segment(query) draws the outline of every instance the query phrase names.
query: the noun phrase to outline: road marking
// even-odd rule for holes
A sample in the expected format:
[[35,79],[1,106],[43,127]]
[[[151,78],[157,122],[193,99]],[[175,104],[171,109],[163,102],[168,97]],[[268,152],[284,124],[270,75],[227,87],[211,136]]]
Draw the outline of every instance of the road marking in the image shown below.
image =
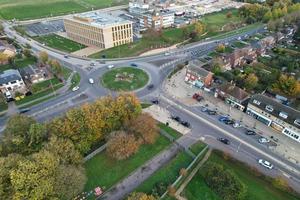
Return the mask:
[[288,170],[300,175],[300,174],[299,170],[295,168],[290,166],[283,162],[271,156],[263,151],[252,145],[246,142],[234,135],[214,124],[199,116],[187,109],[182,107],[182,106],[177,104],[171,100],[162,95],[161,97],[171,104],[172,104],[176,107],[180,108],[183,111],[191,115],[205,123],[213,127],[219,131],[232,138],[242,143],[250,148],[276,162],[283,166]]

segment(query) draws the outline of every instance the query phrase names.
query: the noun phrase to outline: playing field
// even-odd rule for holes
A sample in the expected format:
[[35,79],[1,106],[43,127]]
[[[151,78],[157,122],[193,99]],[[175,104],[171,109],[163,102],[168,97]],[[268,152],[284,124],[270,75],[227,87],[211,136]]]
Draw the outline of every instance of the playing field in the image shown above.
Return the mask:
[[93,9],[97,9],[114,6],[126,4],[128,3],[128,0],[53,0],[49,1],[41,0],[0,0],[0,17],[8,20],[13,19],[24,20],[40,18],[67,14],[77,12],[89,11]]

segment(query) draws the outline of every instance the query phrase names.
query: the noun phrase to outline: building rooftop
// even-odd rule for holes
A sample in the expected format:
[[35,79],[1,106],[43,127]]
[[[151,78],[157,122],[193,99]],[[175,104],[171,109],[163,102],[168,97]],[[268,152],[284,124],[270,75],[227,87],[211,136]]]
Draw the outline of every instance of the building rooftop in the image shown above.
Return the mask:
[[8,70],[6,70],[1,73],[0,74],[0,85],[3,84],[5,84],[12,81],[19,80],[21,79],[21,76],[18,70],[10,69]]
[[67,17],[67,19],[70,19],[78,21],[82,23],[88,24],[94,26],[102,28],[107,27],[124,24],[127,23],[132,23],[131,21],[115,16],[97,11],[93,12],[92,12],[74,15],[73,17]]
[[189,62],[188,69],[189,70],[196,73],[201,76],[204,77],[206,77],[210,72],[203,68],[201,67],[206,63],[202,63],[202,62],[198,60],[193,60],[195,61]]
[[232,83],[226,83],[218,87],[219,90],[241,101],[245,100],[249,95],[247,92],[240,88],[236,86],[231,84]]
[[294,109],[290,107],[284,105],[272,98],[261,94],[256,94],[255,96],[254,94],[248,103],[263,110],[267,113],[269,113],[274,116],[281,119],[286,122],[300,128],[300,125],[295,123],[295,120],[300,120],[300,111]]

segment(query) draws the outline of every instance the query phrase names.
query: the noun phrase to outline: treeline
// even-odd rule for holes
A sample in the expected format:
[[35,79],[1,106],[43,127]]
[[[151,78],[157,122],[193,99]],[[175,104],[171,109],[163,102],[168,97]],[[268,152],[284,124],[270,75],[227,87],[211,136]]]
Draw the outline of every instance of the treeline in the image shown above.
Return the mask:
[[[110,133],[125,129],[129,131],[131,126],[135,124],[135,129],[130,132],[138,144],[147,143],[152,143],[156,137],[156,131],[155,121],[147,115],[141,115],[141,106],[139,101],[134,95],[128,94],[123,94],[114,98],[110,96],[102,98],[91,104],[86,104],[81,107],[70,110],[63,117],[55,119],[45,124],[38,123],[33,118],[22,115],[17,115],[10,118],[4,131],[0,146],[0,195],[1,199],[70,199],[83,190],[86,180],[85,172],[83,166],[83,156],[90,150],[92,146],[110,137]],[[140,127],[136,124],[143,124]]]

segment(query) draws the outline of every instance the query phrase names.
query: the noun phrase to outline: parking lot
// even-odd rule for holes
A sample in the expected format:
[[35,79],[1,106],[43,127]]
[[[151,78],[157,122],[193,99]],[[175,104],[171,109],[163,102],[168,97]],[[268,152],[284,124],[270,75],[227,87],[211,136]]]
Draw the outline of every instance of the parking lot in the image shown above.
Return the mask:
[[40,36],[49,34],[59,32],[64,32],[65,30],[63,22],[63,20],[56,20],[52,21],[47,21],[36,23],[25,25],[25,29],[27,33],[28,34],[32,37],[36,36]]

